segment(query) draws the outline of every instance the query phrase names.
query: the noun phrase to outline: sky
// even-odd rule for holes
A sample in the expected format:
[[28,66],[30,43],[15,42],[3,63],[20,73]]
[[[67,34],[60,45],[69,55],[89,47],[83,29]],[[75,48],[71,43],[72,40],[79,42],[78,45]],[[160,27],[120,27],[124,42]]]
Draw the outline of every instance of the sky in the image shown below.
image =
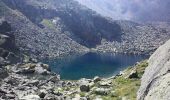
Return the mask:
[[90,8],[103,15],[106,16],[110,17],[116,20],[121,20],[119,19],[127,20],[144,21],[170,21],[170,0],[76,0],[79,2],[84,5],[85,5]]

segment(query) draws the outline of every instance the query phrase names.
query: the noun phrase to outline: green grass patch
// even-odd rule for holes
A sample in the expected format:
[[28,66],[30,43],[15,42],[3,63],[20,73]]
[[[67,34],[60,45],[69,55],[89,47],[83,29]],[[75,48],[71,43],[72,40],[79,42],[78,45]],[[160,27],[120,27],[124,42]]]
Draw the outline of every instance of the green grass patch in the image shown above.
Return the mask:
[[[137,92],[140,86],[141,82],[140,80],[145,70],[145,69],[148,65],[147,61],[143,61],[139,63],[133,67],[130,67],[128,68],[124,71],[123,71],[125,74],[121,76],[117,76],[116,78],[112,80],[112,84],[113,90],[111,90],[115,92],[111,92],[109,95],[105,96],[101,96],[103,100],[122,100],[122,98],[126,98],[128,100],[136,100],[137,94]],[[133,69],[134,71],[134,67],[137,71],[137,75],[138,73],[139,78],[132,79],[126,78],[126,75],[130,74]]]
[[52,29],[55,29],[55,25],[53,24],[51,20],[47,19],[43,19],[43,21],[41,23],[45,26]]

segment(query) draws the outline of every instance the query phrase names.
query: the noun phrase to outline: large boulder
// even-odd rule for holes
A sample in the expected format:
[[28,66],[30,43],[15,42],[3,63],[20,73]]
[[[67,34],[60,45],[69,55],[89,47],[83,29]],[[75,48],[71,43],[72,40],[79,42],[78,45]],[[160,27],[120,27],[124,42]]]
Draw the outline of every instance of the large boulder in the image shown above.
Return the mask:
[[90,89],[89,85],[81,85],[80,88],[81,91],[84,92],[89,92],[90,90]]
[[141,80],[141,86],[138,92],[137,100],[169,100],[170,96],[170,40],[167,42],[156,50],[156,51],[150,58],[148,62],[149,62],[149,66],[147,67],[143,76]]

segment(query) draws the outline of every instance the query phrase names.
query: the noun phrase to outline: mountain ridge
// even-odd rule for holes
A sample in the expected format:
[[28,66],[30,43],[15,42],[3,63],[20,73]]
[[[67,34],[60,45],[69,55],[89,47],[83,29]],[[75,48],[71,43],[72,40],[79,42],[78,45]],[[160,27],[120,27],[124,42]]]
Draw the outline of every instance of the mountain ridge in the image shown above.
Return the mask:
[[[114,20],[109,18],[106,18],[89,9],[86,7],[79,4],[75,1],[71,0],[63,0],[65,1],[57,0],[48,1],[46,0],[29,0],[25,1],[21,0],[2,0],[3,6],[6,6],[7,10],[1,12],[1,17],[3,17],[10,22],[12,27],[15,32],[16,38],[16,43],[22,50],[27,52],[27,54],[35,55],[39,55],[42,57],[55,57],[68,54],[73,54],[77,52],[89,52],[89,48],[98,52],[117,52],[121,53],[144,54],[149,54],[153,52],[157,48],[170,38],[170,28],[168,24],[166,28],[164,25],[160,25],[160,27],[157,27],[151,24],[142,24],[129,21]],[[4,14],[8,12],[10,14]]]

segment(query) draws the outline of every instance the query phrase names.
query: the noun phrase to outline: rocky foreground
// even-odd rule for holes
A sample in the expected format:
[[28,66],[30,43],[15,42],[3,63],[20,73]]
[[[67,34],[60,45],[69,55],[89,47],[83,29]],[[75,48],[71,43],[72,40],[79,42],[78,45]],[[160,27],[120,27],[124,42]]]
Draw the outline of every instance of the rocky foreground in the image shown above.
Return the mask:
[[96,77],[93,79],[84,79],[84,78],[76,81],[62,80],[61,80],[59,75],[50,72],[50,70],[49,66],[45,64],[39,63],[34,59],[28,59],[21,63],[9,65],[4,63],[0,69],[0,99],[3,100],[111,100],[124,99],[128,99],[132,100],[136,98],[136,92],[140,85],[140,78],[143,73],[145,68],[148,64],[145,62],[138,64],[134,67],[132,67],[122,72],[118,75],[110,78],[102,78]]

